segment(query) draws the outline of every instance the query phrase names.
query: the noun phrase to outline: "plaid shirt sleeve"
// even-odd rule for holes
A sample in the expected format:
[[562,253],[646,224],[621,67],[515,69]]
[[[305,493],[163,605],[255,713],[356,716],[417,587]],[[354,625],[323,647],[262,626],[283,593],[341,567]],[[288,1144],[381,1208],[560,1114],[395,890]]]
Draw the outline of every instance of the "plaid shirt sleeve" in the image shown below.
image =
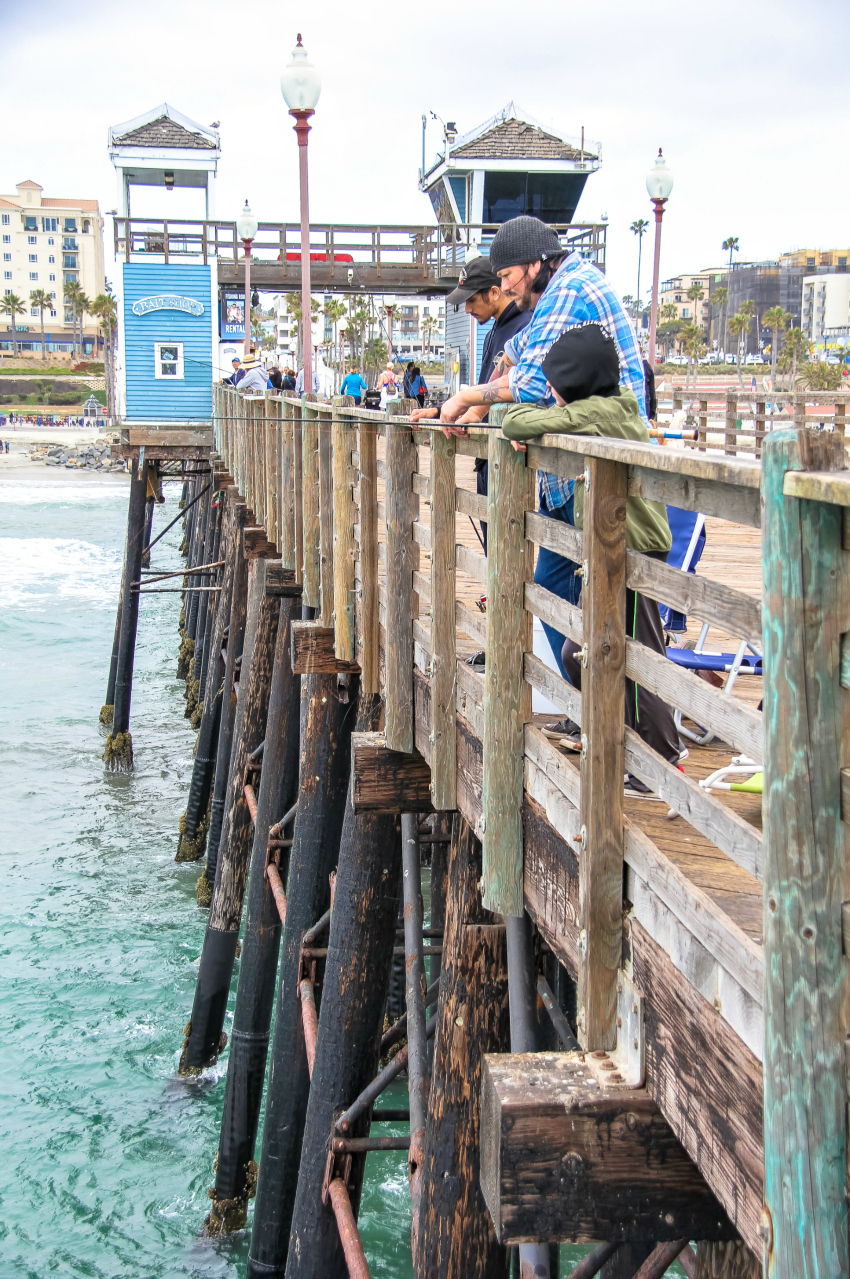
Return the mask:
[[[618,295],[606,278],[595,266],[573,253],[558,268],[534,311],[532,321],[506,345],[506,352],[513,365],[509,370],[509,386],[514,402],[553,403],[546,393],[546,378],[542,368],[542,361],[549,348],[566,328],[577,323],[599,322],[608,330],[617,345],[621,367],[621,384],[635,392],[642,416],[646,415],[645,382],[641,352],[633,325]],[[549,510],[563,506],[572,494],[574,484],[551,474],[540,472],[540,496]]]

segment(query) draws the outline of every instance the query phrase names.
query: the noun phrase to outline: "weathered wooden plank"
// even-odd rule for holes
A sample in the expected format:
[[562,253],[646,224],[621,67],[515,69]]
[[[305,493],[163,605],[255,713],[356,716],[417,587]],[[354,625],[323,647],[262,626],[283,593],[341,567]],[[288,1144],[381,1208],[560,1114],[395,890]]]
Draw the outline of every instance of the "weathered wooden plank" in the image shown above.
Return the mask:
[[[333,463],[333,610],[335,637],[335,650],[337,658],[350,662],[356,659],[354,614],[355,548],[352,531],[353,515],[352,487],[349,477],[348,459],[351,453],[354,436],[353,425],[335,412],[332,431]],[[335,407],[347,407],[353,403],[353,397],[337,397],[334,401]]]
[[456,626],[482,645],[486,642],[486,619],[485,615],[470,608],[461,601],[457,601],[455,609]]
[[842,956],[841,909],[846,881],[845,833],[841,823],[840,767],[847,761],[847,719],[840,684],[840,631],[848,600],[839,506],[812,499],[811,494],[838,496],[822,476],[808,488],[803,478],[789,480],[789,472],[838,472],[844,465],[844,442],[840,436],[803,430],[771,433],[764,440],[764,503],[763,554],[765,661],[764,841],[765,1061],[765,1211],[773,1237],[766,1273],[777,1279],[803,1279],[850,1273],[846,1199],[847,1151],[844,1040],[847,1029],[847,974]]
[[320,484],[319,473],[319,447],[318,414],[315,406],[305,402],[302,408],[302,497],[304,605],[317,610],[321,610]]
[[409,426],[394,424],[390,418],[387,428],[386,455],[387,562],[386,738],[390,750],[413,751],[414,726],[412,675],[413,659],[413,595],[412,586],[413,558],[412,525],[415,512],[411,481],[416,463],[415,447]]
[[334,595],[334,479],[332,445],[332,410],[321,410],[318,415],[319,477],[319,523],[321,619],[326,627],[333,627]]
[[359,639],[359,652],[362,669],[361,686],[364,693],[371,694],[380,692],[379,664],[378,539],[377,502],[377,433],[369,422],[360,421],[358,433],[360,492],[359,515],[360,539],[360,603],[361,629]]
[[762,1279],[763,1272],[760,1253],[758,1257],[743,1243],[739,1241],[720,1242],[702,1241],[697,1244],[695,1279]]
[[430,545],[431,557],[430,603],[431,629],[432,801],[436,810],[454,810],[457,803],[456,772],[455,680],[456,662],[455,539],[455,442],[435,432],[430,451],[431,533]]
[[201,461],[209,458],[211,446],[196,447],[184,446],[171,446],[156,444],[141,446],[134,446],[122,444],[112,444],[110,448],[110,458],[117,460],[127,460],[138,461],[140,447],[144,447],[146,461]]
[[761,610],[759,601],[726,585],[676,569],[633,551],[627,551],[627,585],[632,589],[701,621],[707,621],[761,648],[762,641]]
[[481,1100],[481,1176],[484,1195],[500,1240],[509,1244],[530,1240],[572,1241],[677,1239],[681,1237],[732,1238],[736,1232],[645,1088],[629,1089],[620,1082],[601,1087],[581,1053],[555,1053],[485,1056]]
[[412,534],[414,543],[419,546],[430,552],[431,548],[431,529],[427,526],[422,524],[417,521],[412,524]]
[[526,514],[526,537],[533,542],[580,564],[583,558],[583,544],[582,531],[561,521],[537,513],[529,510]]
[[354,733],[352,738],[351,797],[355,813],[363,811],[418,812],[431,811],[430,786],[430,768],[418,751],[403,752],[390,749],[383,733]]
[[709,794],[695,782],[666,761],[628,728],[625,735],[625,767],[697,829],[716,844],[720,850],[755,878],[761,879],[763,870],[763,851],[761,833],[730,808]]
[[577,723],[581,725],[581,694],[570,684],[531,653],[526,651],[523,656],[523,676],[528,684],[539,691]]
[[277,439],[278,417],[280,405],[279,401],[271,398],[271,392],[267,390],[264,399],[263,445],[264,449],[265,502],[266,524],[270,540],[277,544],[279,537],[278,531],[276,474],[277,470]]
[[487,517],[487,500],[485,496],[462,488],[455,488],[455,508],[457,512],[483,522]]
[[748,459],[736,459],[674,448],[661,448],[650,442],[627,441],[609,438],[559,434],[540,437],[540,443],[533,446],[547,452],[546,466],[539,469],[555,470],[556,463],[573,470],[563,472],[567,478],[575,478],[582,468],[581,462],[576,469],[576,455],[603,458],[627,464],[631,467],[643,466],[661,473],[669,473],[740,488],[760,489],[761,469],[758,462]]
[[284,402],[282,406],[282,416],[280,424],[278,503],[280,530],[280,548],[282,565],[296,570],[297,581],[300,577],[295,538],[295,493],[294,489],[295,477],[294,465],[293,410],[291,405]]
[[456,544],[456,569],[467,574],[483,585],[487,586],[487,560],[485,556],[471,550],[463,544]]
[[762,1065],[723,1019],[720,1013],[677,972],[671,959],[637,920],[629,925],[634,982],[644,994],[647,1088],[683,1145],[693,1159],[744,1240],[756,1251],[762,1249],[758,1232],[762,1205],[763,1183]]
[[784,473],[783,490],[784,496],[823,502],[843,507],[850,507],[850,470],[816,470],[806,471],[790,470]]
[[611,1049],[616,1046],[617,982],[622,950],[623,810],[625,670],[626,469],[622,464],[599,458],[588,458],[585,473],[583,623],[582,675],[581,686],[582,701],[580,907],[585,956],[579,972],[577,1025],[580,1042],[589,1049]]
[[751,709],[732,695],[715,689],[695,674],[679,667],[634,640],[626,640],[626,676],[660,696],[670,705],[679,708],[697,723],[712,729],[720,738],[756,760],[762,759],[763,741],[763,718],[762,713]]
[[333,629],[324,627],[319,622],[301,621],[291,622],[291,643],[292,669],[295,674],[310,675],[345,673],[359,673],[360,668],[358,664],[336,658]]
[[667,474],[644,467],[630,467],[629,494],[675,506],[755,528],[760,528],[761,514],[760,499],[757,487],[740,488],[730,484],[717,483],[709,479],[693,478],[676,474]]
[[534,473],[527,467],[524,454],[514,451],[509,441],[499,436],[491,440],[489,462],[487,588],[488,593],[484,715],[482,823],[484,854],[483,905],[501,914],[519,916],[523,914],[521,809],[523,781],[523,730],[531,712],[531,695],[516,657],[531,647],[531,618],[523,606],[523,584],[532,574],[532,549],[525,537],[525,513],[533,496]]
[[174,429],[165,426],[156,429],[131,427],[121,432],[121,441],[135,447],[144,446],[148,457],[148,446],[187,447],[205,449],[211,449],[214,443],[213,431],[209,430],[192,430]]

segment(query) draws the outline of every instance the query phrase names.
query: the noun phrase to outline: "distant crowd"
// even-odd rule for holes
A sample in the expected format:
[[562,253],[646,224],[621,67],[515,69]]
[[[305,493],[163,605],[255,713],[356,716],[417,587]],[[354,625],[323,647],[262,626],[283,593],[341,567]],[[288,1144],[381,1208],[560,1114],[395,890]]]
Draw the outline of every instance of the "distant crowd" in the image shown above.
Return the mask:
[[[353,398],[356,405],[361,405],[366,394],[375,396],[376,404],[366,406],[384,408],[388,400],[399,399],[399,378],[402,398],[416,399],[421,409],[424,405],[428,390],[420,368],[410,361],[401,375],[390,361],[378,378],[376,390],[368,393],[367,383],[359,372],[350,371],[342,381],[340,393]],[[257,351],[251,351],[244,361],[237,356],[232,359],[233,374],[221,380],[224,385],[238,386],[242,392],[270,390],[304,392],[304,372],[285,367],[281,370],[278,366],[263,368]],[[319,375],[314,371],[312,377],[312,393],[318,394],[320,387]]]

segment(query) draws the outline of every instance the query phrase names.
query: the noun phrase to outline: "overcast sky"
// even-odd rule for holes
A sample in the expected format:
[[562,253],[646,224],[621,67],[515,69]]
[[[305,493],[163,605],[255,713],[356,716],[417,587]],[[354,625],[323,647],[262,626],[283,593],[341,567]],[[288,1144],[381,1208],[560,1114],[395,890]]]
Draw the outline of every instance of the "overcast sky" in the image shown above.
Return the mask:
[[[233,219],[246,196],[261,220],[298,220],[297,146],[278,86],[299,30],[324,83],[311,137],[311,214],[316,221],[430,223],[430,203],[417,189],[422,113],[433,110],[464,132],[513,100],[547,126],[602,142],[602,169],[588,180],[576,220],[609,219],[608,271],[622,292],[635,292],[638,253],[630,222],[652,215],[644,180],[660,145],[676,180],[664,222],[662,276],[718,264],[724,237],[739,236],[742,260],[768,258],[793,247],[847,247],[849,240],[847,0],[814,0],[804,7],[789,0],[537,0],[408,5],[381,0],[231,3],[220,0],[149,0],[142,6],[109,1],[90,7],[45,0],[35,6],[0,0],[0,59],[4,86],[0,122],[0,191],[28,178],[42,183],[46,195],[97,197],[104,212],[116,206],[116,180],[107,156],[107,129],[165,101],[204,125],[220,119],[222,150],[216,199],[218,217]],[[180,194],[152,193],[158,207],[136,200],[136,211],[185,213]],[[429,165],[439,145],[439,126],[431,123],[427,151]],[[644,242],[643,288],[649,285],[650,235]]]

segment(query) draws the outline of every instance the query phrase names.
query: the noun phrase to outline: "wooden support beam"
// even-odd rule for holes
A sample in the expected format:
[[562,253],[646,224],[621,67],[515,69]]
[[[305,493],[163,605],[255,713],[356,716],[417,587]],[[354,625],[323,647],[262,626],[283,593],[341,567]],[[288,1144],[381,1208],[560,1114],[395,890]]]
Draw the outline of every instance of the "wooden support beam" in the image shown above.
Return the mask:
[[334,476],[332,450],[332,410],[322,408],[318,414],[319,474],[319,518],[321,619],[325,627],[333,628],[334,598]]
[[150,446],[188,447],[193,448],[212,449],[214,443],[213,432],[209,430],[190,430],[172,429],[165,427],[161,429],[147,429],[130,427],[121,431],[121,442],[135,447],[146,446],[146,456],[150,456],[147,451]]
[[336,657],[333,629],[325,627],[320,623],[304,621],[292,622],[292,669],[295,674],[308,675],[326,675],[344,673],[359,673],[359,666],[353,662],[342,661]]
[[489,464],[487,588],[488,597],[484,715],[482,820],[481,827],[484,849],[483,906],[501,914],[519,916],[523,913],[522,878],[522,849],[523,739],[524,725],[531,713],[531,688],[524,680],[521,655],[532,648],[532,617],[524,608],[523,583],[532,577],[532,547],[525,537],[525,513],[533,500],[534,472],[527,467],[525,454],[513,450],[511,442],[494,433],[490,441]]
[[763,1270],[761,1261],[742,1241],[730,1241],[722,1242],[702,1241],[697,1244],[695,1275],[695,1279],[762,1279]]
[[454,439],[448,440],[440,431],[432,435],[430,454],[431,542],[430,611],[431,615],[431,672],[432,801],[437,810],[453,810],[457,804],[456,767],[456,714],[455,710],[456,632],[455,603],[455,454]]
[[300,580],[300,570],[295,550],[294,462],[293,406],[284,400],[281,406],[282,415],[279,429],[278,514],[281,561],[284,567],[296,570],[296,580]]
[[268,562],[266,566],[265,589],[266,594],[280,597],[301,596],[303,587],[295,581],[295,573],[293,568],[284,567],[280,560]]
[[431,811],[430,768],[418,751],[404,752],[389,749],[385,735],[380,733],[357,733],[352,735],[351,778],[351,795],[354,811],[418,812]]
[[362,677],[362,687],[364,694],[380,693],[381,689],[379,663],[378,537],[377,508],[377,427],[372,421],[360,420],[358,435],[359,473],[360,575],[361,586],[360,597],[361,626],[360,630]]
[[645,1089],[629,1089],[620,1084],[601,1087],[580,1052],[485,1056],[481,1090],[481,1183],[499,1241],[510,1244],[525,1241],[666,1240],[688,1238],[728,1239],[736,1234],[722,1209]]
[[765,1209],[762,1223],[769,1279],[807,1279],[850,1272],[846,1204],[847,1149],[844,1044],[846,1034],[847,978],[842,955],[841,903],[846,894],[846,841],[841,819],[841,768],[848,758],[847,706],[840,688],[839,640],[847,605],[847,576],[841,542],[842,512],[828,501],[841,498],[820,475],[813,487],[788,472],[837,472],[844,466],[844,440],[839,436],[802,430],[769,433],[763,444],[763,624],[765,648],[764,752],[764,1071]]
[[210,453],[210,446],[197,447],[156,444],[140,446],[134,446],[127,444],[110,445],[110,457],[119,460],[131,460],[137,463],[140,448],[144,448],[145,458],[149,463],[156,460],[165,461],[201,461],[209,459]]
[[416,449],[408,424],[393,424],[391,417],[387,426],[386,467],[387,565],[386,742],[392,750],[412,752],[414,740],[413,689],[412,682],[413,660],[413,599],[412,574],[414,567],[412,525],[418,503],[412,490],[412,475],[416,468]]
[[319,444],[317,411],[314,404],[307,403],[307,396],[303,397],[301,430],[302,446],[302,487],[304,604],[318,611],[321,606],[320,515]]
[[617,976],[622,959],[623,798],[624,754],[626,529],[627,467],[600,457],[586,459],[583,546],[584,551],[582,681],[581,835],[580,916],[585,959],[579,969],[578,1032],[582,1045],[594,1049],[612,1049],[616,1044]]
[[[352,420],[335,415],[332,431],[333,467],[333,614],[336,657],[352,663],[356,659],[355,642],[355,545],[353,535],[354,509],[349,467],[355,437]],[[353,396],[339,396],[332,401],[337,408],[353,406]]]
[[269,542],[265,528],[261,525],[255,525],[244,528],[244,536],[245,554],[248,559],[261,558],[274,558],[277,553],[277,548],[273,543]]

